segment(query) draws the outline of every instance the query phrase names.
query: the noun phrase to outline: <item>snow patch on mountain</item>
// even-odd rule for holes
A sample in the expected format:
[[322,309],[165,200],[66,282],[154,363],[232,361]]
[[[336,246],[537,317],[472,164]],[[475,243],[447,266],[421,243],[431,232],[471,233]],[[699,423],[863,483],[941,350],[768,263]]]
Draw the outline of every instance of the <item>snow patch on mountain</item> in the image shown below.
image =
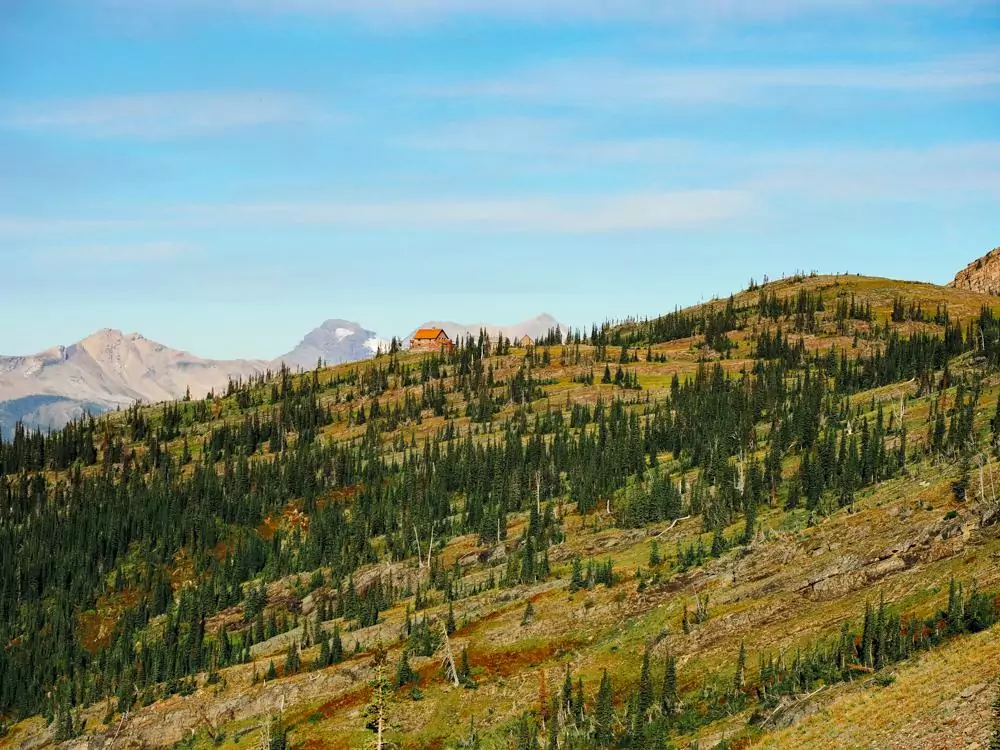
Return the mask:
[[329,365],[372,358],[381,347],[382,351],[388,351],[389,343],[377,336],[374,332],[364,328],[359,323],[338,319],[332,319],[327,321],[306,335],[296,348],[277,359],[292,367],[314,368],[319,360]]

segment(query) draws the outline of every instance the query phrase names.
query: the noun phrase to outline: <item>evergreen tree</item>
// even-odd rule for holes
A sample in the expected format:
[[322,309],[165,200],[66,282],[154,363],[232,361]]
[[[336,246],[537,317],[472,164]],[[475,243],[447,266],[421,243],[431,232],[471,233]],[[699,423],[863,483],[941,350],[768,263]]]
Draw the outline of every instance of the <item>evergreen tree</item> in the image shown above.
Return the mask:
[[959,467],[959,475],[952,483],[951,488],[956,501],[961,502],[965,501],[970,482],[971,466],[971,458],[968,450],[962,449],[960,454]]
[[270,720],[268,750],[287,750],[288,746],[288,728],[283,725],[280,720],[276,718]]
[[745,642],[741,641],[736,670],[734,677],[734,692],[738,693],[743,690],[745,683],[746,653]]
[[573,687],[569,668],[567,665],[565,672],[564,682],[562,687],[560,708],[568,714],[572,713]]
[[521,622],[521,626],[526,626],[533,622],[534,618],[534,610],[533,603],[529,600],[524,611],[523,616]]
[[599,747],[611,747],[614,740],[613,725],[614,717],[613,699],[611,681],[605,668],[602,678],[596,700],[594,717],[596,724],[595,740]]
[[462,678],[467,679],[471,677],[471,669],[469,661],[468,647],[464,647],[462,650],[459,671],[459,677]]
[[661,700],[661,707],[664,715],[669,716],[674,715],[679,703],[678,686],[676,660],[671,654],[667,656]]
[[418,675],[412,668],[409,662],[408,651],[404,648],[401,654],[397,665],[395,677],[395,687],[399,688],[414,682],[418,680]]
[[644,721],[649,709],[653,706],[655,699],[650,663],[650,654],[648,650],[644,653],[640,674],[636,708],[637,710],[637,720],[641,722]]
[[650,547],[649,562],[649,567],[655,567],[659,565],[661,561],[658,543],[655,539],[651,543]]
[[576,689],[573,702],[573,712],[574,718],[577,724],[582,724],[585,713],[584,690],[582,678],[577,678]]
[[746,505],[745,514],[745,524],[743,534],[741,540],[741,544],[748,545],[753,541],[756,530],[756,513],[757,511],[755,502],[751,502]]
[[582,561],[579,555],[575,555],[573,559],[570,585],[569,586],[569,591],[574,592],[584,587]]
[[553,696],[548,719],[548,741],[547,746],[548,750],[559,750],[560,714],[560,709],[558,697]]

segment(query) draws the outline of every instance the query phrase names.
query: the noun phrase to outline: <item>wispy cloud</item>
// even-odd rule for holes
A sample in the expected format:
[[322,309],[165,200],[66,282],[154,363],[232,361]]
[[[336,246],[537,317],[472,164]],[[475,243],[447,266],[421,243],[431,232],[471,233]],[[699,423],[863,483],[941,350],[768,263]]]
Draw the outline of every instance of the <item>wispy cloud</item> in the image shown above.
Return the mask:
[[769,94],[816,90],[821,91],[939,93],[954,95],[963,92],[983,93],[993,96],[1000,96],[1000,52],[987,51],[979,53],[938,59],[864,65],[829,65],[758,67],[676,67],[629,65],[607,60],[573,61],[519,72],[506,76],[424,88],[425,93],[448,97],[477,97],[507,100],[524,100],[538,103],[606,108],[647,103],[729,104],[759,103]]
[[82,234],[126,229],[139,227],[143,223],[135,219],[113,218],[60,218],[37,216],[0,215],[0,239],[25,240],[33,240],[40,236],[64,234]]
[[174,260],[191,254],[195,247],[187,243],[168,241],[154,241],[129,244],[93,244],[61,249],[55,253],[67,259],[89,263],[150,263]]
[[[333,228],[372,232],[387,231],[475,232],[547,235],[598,235],[625,232],[664,232],[681,229],[728,226],[769,216],[780,206],[799,206],[812,201],[829,208],[899,202],[936,207],[1000,199],[1000,141],[945,144],[924,148],[787,149],[746,151],[737,143],[630,140],[576,140],[561,145],[555,136],[556,148],[582,163],[635,161],[641,159],[669,185],[672,167],[680,163],[681,173],[701,175],[702,184],[710,178],[711,189],[622,190],[603,194],[560,192],[481,198],[442,196],[360,201],[339,198],[161,205],[150,205],[135,213],[60,219],[0,216],[0,241],[37,242],[37,238],[155,236],[182,230],[257,231]],[[170,260],[191,251],[187,245],[169,242],[86,242],[67,250],[97,262]],[[550,158],[542,144],[538,153],[526,157],[536,162]],[[536,141],[506,144],[502,149],[527,148]]]
[[304,97],[286,93],[261,91],[257,92],[185,92],[96,97],[80,99],[39,101],[9,105],[0,109],[0,124],[9,128],[38,131],[50,131],[86,137],[126,137],[149,139],[211,135],[242,128],[306,121],[320,116]]
[[144,266],[164,263],[184,258],[195,251],[194,246],[187,243],[168,241],[150,241],[146,242],[104,242],[81,244],[70,244],[55,246],[43,246],[32,251],[32,257],[37,264],[44,267],[117,267]]
[[646,21],[716,23],[731,21],[766,21],[818,14],[849,14],[883,12],[888,9],[930,8],[959,5],[968,8],[988,5],[990,0],[878,0],[616,0],[612,2],[608,0],[140,0],[98,0],[104,7],[120,12],[157,8],[174,13],[196,11],[348,17],[379,23],[395,22],[428,23],[458,17],[477,17],[526,20]]
[[[478,118],[448,123],[396,141],[395,146],[444,153],[462,152],[502,159],[516,168],[526,166],[592,166],[598,164],[652,163],[680,159],[688,160],[706,158],[718,153],[719,145],[691,139],[653,136],[635,137],[595,135],[582,119],[519,116]],[[519,157],[511,162],[511,157]]]
[[[793,194],[797,196],[845,201],[884,200],[909,202],[932,201],[937,205],[950,200],[962,202],[976,196],[1000,199],[1000,141],[941,145],[930,149],[846,149],[838,151],[811,149],[772,155],[769,161],[763,153],[751,157],[761,169],[759,178],[753,180],[749,188],[755,192]],[[770,169],[762,170],[767,160]]]
[[[743,191],[722,189],[577,196],[538,196],[485,199],[446,198],[369,202],[351,202],[339,200],[196,205],[150,208],[142,218],[120,217],[58,221],[0,216],[0,238],[23,239],[41,234],[52,235],[127,229],[130,233],[160,231],[175,227],[284,228],[325,226],[374,230],[427,229],[443,231],[527,232],[565,234],[587,234],[676,229],[713,224],[752,214],[757,205],[753,196]],[[187,251],[186,246],[169,243],[112,245],[92,244],[72,250],[99,260],[168,258]]]
[[309,202],[208,206],[186,209],[188,217],[271,225],[327,225],[398,229],[413,228],[457,229],[578,234],[670,229],[695,226],[724,221],[753,212],[754,200],[749,194],[736,190],[696,190],[599,196],[524,197],[480,200],[446,199],[367,203]]

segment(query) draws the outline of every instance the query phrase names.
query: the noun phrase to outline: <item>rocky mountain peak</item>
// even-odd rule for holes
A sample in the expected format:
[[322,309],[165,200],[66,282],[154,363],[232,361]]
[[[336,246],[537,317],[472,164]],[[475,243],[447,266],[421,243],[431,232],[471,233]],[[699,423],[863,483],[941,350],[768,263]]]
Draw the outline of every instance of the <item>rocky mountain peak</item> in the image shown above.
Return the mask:
[[955,279],[947,286],[1000,296],[1000,247],[996,247],[983,256],[969,264],[957,274]]
[[331,364],[370,358],[380,347],[384,350],[388,350],[388,343],[378,338],[374,332],[364,328],[358,323],[341,319],[329,319],[305,336],[296,348],[279,359],[290,365],[308,368],[315,366],[318,360]]

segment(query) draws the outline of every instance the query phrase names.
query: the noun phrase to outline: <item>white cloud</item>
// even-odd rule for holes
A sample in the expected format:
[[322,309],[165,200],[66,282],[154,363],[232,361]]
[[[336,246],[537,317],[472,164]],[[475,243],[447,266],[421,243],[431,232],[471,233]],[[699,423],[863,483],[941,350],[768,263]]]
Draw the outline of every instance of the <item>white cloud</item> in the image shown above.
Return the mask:
[[65,258],[78,261],[98,263],[146,263],[173,260],[192,253],[194,249],[191,244],[168,241],[154,241],[129,244],[95,244],[61,249],[57,253]]
[[[377,230],[430,229],[441,231],[474,230],[576,234],[675,229],[723,222],[752,213],[757,205],[752,195],[741,190],[704,190],[622,193],[608,195],[515,197],[490,199],[443,198],[369,202],[307,201],[240,204],[220,204],[150,208],[142,218],[124,217],[60,221],[37,218],[0,217],[0,239],[25,239],[41,235],[74,234],[128,228],[130,233],[160,231],[180,227],[194,228],[217,227],[233,228],[323,226]],[[70,253],[83,253],[96,260],[165,259],[188,251],[187,246],[156,242],[141,244],[90,244],[70,249]]]
[[[369,231],[427,230],[578,235],[644,231],[660,231],[721,225],[767,215],[774,207],[812,201],[844,206],[862,203],[903,202],[934,207],[1000,199],[1000,141],[942,144],[924,148],[822,148],[745,151],[736,143],[678,143],[642,140],[580,141],[559,145],[590,165],[640,159],[670,180],[671,168],[684,154],[683,170],[701,173],[714,189],[623,190],[602,195],[557,193],[486,198],[449,197],[356,201],[338,199],[270,201],[144,207],[140,213],[58,219],[35,217],[0,216],[0,240],[34,243],[37,237],[94,237],[127,231],[129,236],[158,236],[181,229],[200,231],[207,229],[242,230],[323,227]],[[112,243],[81,242],[69,250],[87,255],[95,261],[164,260],[190,252],[186,245],[168,242]],[[525,154],[530,162],[544,161],[544,143],[537,155]]]
[[67,233],[81,234],[96,231],[121,229],[135,226],[139,223],[135,220],[121,219],[57,218],[14,216],[0,216],[0,238],[9,238],[23,240],[29,240],[39,235]]
[[965,201],[971,196],[1000,198],[1000,142],[946,144],[926,149],[915,148],[822,150],[812,149],[775,154],[769,159],[761,154],[749,158],[756,162],[761,176],[754,180],[749,188],[755,192],[793,194],[797,196],[849,201],[876,199],[915,202]]
[[11,128],[38,131],[51,131],[87,137],[127,137],[155,139],[215,134],[239,128],[305,121],[318,116],[302,97],[292,94],[262,91],[258,92],[179,92],[42,101],[10,105],[0,110],[0,123]]
[[542,232],[577,234],[669,229],[703,225],[727,220],[753,212],[754,200],[749,194],[736,190],[695,190],[651,193],[618,194],[606,196],[554,197],[491,199],[449,199],[362,203],[326,202],[307,202],[209,206],[188,208],[185,212],[192,219],[270,225],[326,225],[373,228],[487,229],[491,231]]
[[[427,88],[424,93],[448,97],[477,97],[507,100],[523,100],[550,105],[589,106],[603,108],[640,104],[760,104],[768,94],[806,91],[897,92],[954,94],[968,92],[997,96],[1000,89],[1000,53],[988,51],[942,59],[863,65],[820,65],[788,67],[725,67],[675,68],[629,65],[607,60],[576,61],[547,66],[502,77]],[[794,104],[795,100],[785,97],[781,102]]]
[[52,246],[45,246],[31,251],[31,258],[41,266],[64,268],[68,266],[121,266],[159,264],[182,258],[194,252],[195,247],[187,243],[168,241],[149,241],[145,242],[101,242]]

